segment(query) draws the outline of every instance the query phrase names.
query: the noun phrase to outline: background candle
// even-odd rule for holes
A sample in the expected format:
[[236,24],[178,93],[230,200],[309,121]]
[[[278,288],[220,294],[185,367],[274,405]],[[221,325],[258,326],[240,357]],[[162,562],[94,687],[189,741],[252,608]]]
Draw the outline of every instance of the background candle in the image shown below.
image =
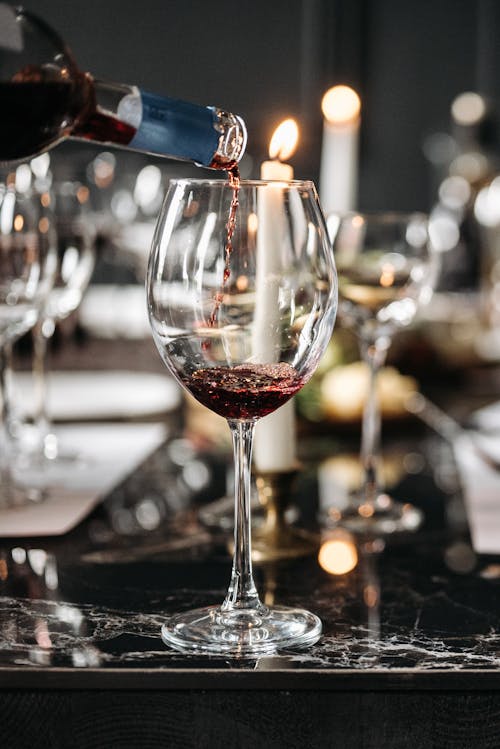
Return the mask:
[[358,149],[361,105],[359,97],[354,90],[346,86],[335,86],[326,92],[322,101],[324,120],[319,189],[321,202],[325,215],[335,212],[342,213],[355,209],[357,194],[358,162]]
[[[282,274],[282,251],[279,228],[280,223],[285,221],[283,189],[279,182],[293,179],[293,167],[280,160],[288,158],[294,151],[298,138],[298,129],[294,120],[286,120],[276,129],[270,144],[269,153],[272,160],[262,162],[260,176],[262,180],[277,180],[277,184],[259,196],[257,240],[256,314],[253,345],[253,353],[257,361],[274,362],[278,360],[279,312],[279,290]],[[288,471],[296,465],[296,444],[294,403],[292,399],[277,410],[257,422],[253,454],[256,471]]]

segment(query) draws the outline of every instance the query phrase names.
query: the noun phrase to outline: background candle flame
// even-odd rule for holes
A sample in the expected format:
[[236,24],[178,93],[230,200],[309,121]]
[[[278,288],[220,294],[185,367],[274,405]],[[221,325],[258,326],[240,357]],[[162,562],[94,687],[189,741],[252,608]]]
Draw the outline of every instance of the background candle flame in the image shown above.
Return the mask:
[[340,536],[325,541],[321,546],[318,556],[319,565],[328,573],[334,575],[343,575],[348,573],[354,569],[358,562],[358,556],[355,543],[348,536],[344,537]]
[[299,135],[299,129],[295,120],[290,118],[281,122],[272,135],[269,147],[269,155],[271,159],[277,159],[283,162],[290,157],[294,152],[297,146]]
[[356,121],[359,116],[361,107],[361,102],[357,93],[350,87],[343,85],[338,85],[329,89],[324,95],[322,101],[322,111],[324,116],[327,121],[333,124],[341,125]]

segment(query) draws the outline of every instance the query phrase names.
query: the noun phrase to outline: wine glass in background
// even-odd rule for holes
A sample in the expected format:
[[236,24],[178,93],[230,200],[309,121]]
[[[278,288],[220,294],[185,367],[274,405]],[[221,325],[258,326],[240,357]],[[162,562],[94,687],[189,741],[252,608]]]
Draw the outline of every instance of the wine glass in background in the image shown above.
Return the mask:
[[312,613],[300,609],[262,605],[252,578],[250,516],[250,463],[255,422],[287,401],[304,385],[313,373],[330,339],[336,312],[336,276],[329,238],[312,182],[276,182],[204,180],[172,180],[158,221],[149,262],[147,281],[149,314],[154,339],[164,363],[184,387],[201,403],[227,419],[233,440],[235,467],[235,526],[233,568],[228,593],[223,603],[172,616],[161,629],[164,642],[180,650],[246,656],[272,652],[279,648],[314,643],[321,633],[321,621]]
[[0,387],[2,399],[2,440],[3,446],[0,464],[2,487],[0,505],[18,504],[28,499],[38,498],[38,494],[16,479],[12,466],[13,447],[10,432],[11,416],[10,364],[12,343],[36,324],[42,307],[49,294],[54,280],[57,262],[55,225],[48,192],[38,190],[34,184],[33,173],[29,165],[23,164],[16,169],[0,171]]
[[165,191],[165,181],[160,167],[143,159],[136,159],[129,165],[135,167],[118,173],[110,203],[110,210],[115,221],[116,229],[113,238],[113,244],[117,251],[121,262],[131,269],[137,281],[143,286],[147,269],[148,258],[158,214],[160,210]]
[[92,219],[96,229],[96,244],[97,260],[92,287],[81,308],[80,321],[85,328],[99,337],[134,339],[143,338],[150,329],[144,303],[144,287],[148,258],[157,217],[163,200],[166,179],[165,170],[144,157],[136,154],[113,154],[109,152],[99,152],[86,166],[86,184],[89,188]]
[[69,317],[79,306],[93,272],[95,261],[95,231],[89,206],[89,188],[79,180],[62,178],[54,181],[51,194],[54,201],[55,222],[57,238],[57,270],[52,288],[42,309],[41,314],[33,330],[33,369],[35,400],[33,420],[35,435],[35,452],[41,457],[53,461],[69,457],[61,453],[57,437],[52,427],[47,398],[47,347],[55,331],[57,323]]
[[380,438],[381,420],[376,388],[377,376],[384,363],[394,331],[409,325],[413,320],[420,304],[429,300],[437,274],[437,257],[430,242],[427,217],[422,214],[375,213],[367,214],[354,213],[340,217],[333,215],[328,218],[329,233],[332,239],[339,280],[339,317],[343,325],[355,331],[359,344],[361,356],[369,371],[369,390],[363,413],[360,461],[363,468],[363,484],[346,506],[330,508],[328,521],[340,524],[354,532],[377,534],[416,530],[423,520],[421,511],[409,503],[398,503],[382,490],[380,479]]
[[103,151],[96,154],[86,166],[86,183],[90,190],[90,201],[98,242],[104,251],[99,253],[100,264],[98,269],[102,282],[117,284],[144,283],[149,252],[156,222],[163,198],[165,186],[163,175],[158,165],[138,154],[122,154]]

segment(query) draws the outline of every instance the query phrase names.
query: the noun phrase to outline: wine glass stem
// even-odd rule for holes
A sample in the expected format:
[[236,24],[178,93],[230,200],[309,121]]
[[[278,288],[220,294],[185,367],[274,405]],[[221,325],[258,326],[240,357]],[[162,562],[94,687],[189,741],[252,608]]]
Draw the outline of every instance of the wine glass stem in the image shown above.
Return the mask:
[[255,424],[250,421],[228,420],[232,436],[235,467],[235,503],[234,548],[233,565],[231,579],[227,594],[221,610],[227,612],[259,609],[262,605],[259,599],[252,573],[251,548],[251,520],[250,511],[251,489],[251,459],[253,439]]
[[373,505],[377,498],[379,491],[381,415],[377,392],[377,380],[379,372],[385,361],[389,343],[384,337],[373,341],[361,341],[361,351],[362,357],[369,369],[369,385],[368,394],[363,413],[361,448],[361,461],[364,473],[361,501],[363,505]]
[[47,406],[47,386],[46,367],[48,339],[44,332],[44,327],[45,319],[41,318],[34,327],[33,332],[33,362],[32,367],[34,382],[35,404],[33,418],[40,452],[45,453],[45,444],[47,436],[50,432],[51,426]]
[[1,357],[0,366],[0,389],[2,400],[2,421],[4,430],[6,435],[10,435],[12,423],[12,342],[6,341],[1,348],[0,357]]
[[0,461],[0,481],[2,485],[2,489],[0,501],[0,505],[8,505],[12,488],[12,474],[11,470],[12,442],[10,430],[12,417],[11,408],[12,344],[8,341],[4,341],[0,346],[0,396],[2,401],[1,416],[1,441],[2,445]]

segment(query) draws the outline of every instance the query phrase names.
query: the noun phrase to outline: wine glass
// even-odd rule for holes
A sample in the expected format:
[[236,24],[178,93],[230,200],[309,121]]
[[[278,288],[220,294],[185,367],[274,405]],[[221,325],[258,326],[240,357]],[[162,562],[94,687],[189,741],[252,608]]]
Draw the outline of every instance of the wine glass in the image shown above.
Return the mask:
[[408,325],[413,321],[419,305],[429,299],[437,274],[437,257],[429,240],[427,217],[420,213],[381,213],[368,214],[353,213],[341,217],[329,216],[328,223],[338,270],[339,290],[339,317],[344,325],[356,333],[362,358],[368,367],[370,375],[368,395],[363,414],[360,458],[364,473],[362,486],[346,506],[331,508],[329,520],[342,525],[355,532],[377,534],[417,530],[423,519],[421,511],[409,503],[398,503],[382,490],[380,479],[379,462],[381,418],[376,389],[377,376],[384,363],[395,331]]
[[250,467],[255,420],[273,411],[294,395],[311,377],[330,339],[336,312],[337,292],[335,267],[326,228],[313,183],[305,181],[280,182],[244,181],[174,179],[170,184],[156,228],[147,274],[148,306],[153,336],[163,361],[185,389],[207,407],[226,418],[232,434],[235,466],[235,519],[233,569],[228,591],[224,603],[174,615],[161,628],[164,642],[179,650],[246,656],[272,652],[279,648],[310,645],[320,637],[321,623],[316,615],[298,608],[262,605],[251,574]]
[[47,346],[55,331],[56,323],[65,319],[78,308],[91,277],[95,262],[95,232],[88,205],[89,191],[86,185],[74,179],[63,179],[54,183],[53,190],[57,239],[57,271],[53,286],[47,298],[38,321],[33,330],[33,371],[35,386],[35,407],[34,412],[35,450],[39,457],[52,461],[67,459],[73,462],[75,457],[61,452],[57,437],[53,429],[47,403],[46,371],[47,353]]
[[21,165],[15,169],[0,172],[0,388],[2,399],[2,441],[3,445],[1,467],[2,493],[0,503],[4,505],[17,504],[29,498],[36,498],[27,485],[23,486],[13,470],[12,456],[14,452],[10,431],[11,422],[10,361],[12,343],[36,324],[41,309],[53,284],[56,267],[55,224],[46,191],[39,192],[33,184],[33,175],[28,165]]

